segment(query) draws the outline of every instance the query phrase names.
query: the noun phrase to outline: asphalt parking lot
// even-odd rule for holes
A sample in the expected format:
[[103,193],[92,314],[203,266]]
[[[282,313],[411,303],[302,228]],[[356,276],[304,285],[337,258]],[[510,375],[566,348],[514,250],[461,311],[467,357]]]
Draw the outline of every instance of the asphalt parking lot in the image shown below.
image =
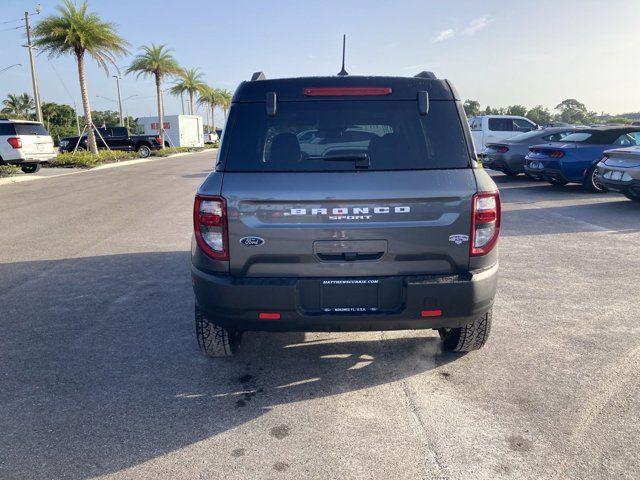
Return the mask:
[[193,192],[213,165],[211,151],[189,156],[0,187],[0,479],[122,478],[301,479],[355,478],[406,479],[582,479],[639,478],[640,398],[640,335],[638,301],[640,206],[617,194],[591,195],[575,187],[560,188],[519,178],[495,177],[501,189],[504,208],[500,282],[492,335],[485,349],[462,357],[442,353],[435,332],[248,334],[236,359],[213,361],[201,357],[195,340],[189,262]]

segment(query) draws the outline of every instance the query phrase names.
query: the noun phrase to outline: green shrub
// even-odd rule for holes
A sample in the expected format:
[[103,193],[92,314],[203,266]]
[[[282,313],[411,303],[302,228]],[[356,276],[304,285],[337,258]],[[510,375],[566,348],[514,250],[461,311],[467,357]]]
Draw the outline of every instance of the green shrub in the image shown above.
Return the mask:
[[48,166],[55,167],[71,167],[90,168],[105,163],[111,163],[126,160],[138,158],[138,154],[134,152],[100,150],[96,156],[87,151],[79,151],[75,153],[66,153],[58,154],[55,160],[50,162]]
[[13,175],[19,171],[20,171],[20,168],[14,165],[0,165],[0,177],[7,177]]

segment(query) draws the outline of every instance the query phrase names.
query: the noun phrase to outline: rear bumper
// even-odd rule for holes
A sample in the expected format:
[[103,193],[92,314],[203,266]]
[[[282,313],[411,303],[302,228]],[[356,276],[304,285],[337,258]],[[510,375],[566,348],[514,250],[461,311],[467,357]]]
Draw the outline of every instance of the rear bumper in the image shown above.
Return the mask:
[[625,193],[630,193],[636,195],[640,195],[640,180],[635,179],[628,181],[615,181],[608,179],[604,178],[602,175],[598,175],[598,181],[608,189],[616,192]]
[[[485,270],[462,274],[394,277],[402,282],[402,305],[397,311],[384,313],[312,314],[301,309],[301,282],[310,279],[287,278],[244,278],[205,273],[192,266],[192,279],[197,304],[207,315],[229,328],[253,331],[348,331],[426,329],[462,326],[488,311],[493,305],[497,282],[498,268],[497,264]],[[259,312],[276,312],[280,314],[280,320],[259,320]],[[421,317],[422,310],[441,310],[443,315],[436,317]]]
[[515,173],[524,173],[524,157],[515,155],[508,156],[499,154],[500,155],[485,154],[482,160],[482,163],[485,168],[503,172],[507,171]]
[[525,163],[524,168],[525,173],[529,173],[533,176],[537,176],[546,179],[554,179],[563,182],[574,182],[577,180],[572,180],[567,178],[561,170],[557,169],[548,168],[540,169],[533,169],[529,167]]
[[32,154],[20,153],[20,156],[18,158],[10,159],[4,159],[5,164],[10,164],[17,165],[25,163],[44,163],[52,160],[56,158],[57,154],[58,153],[52,152],[48,153],[42,153]]

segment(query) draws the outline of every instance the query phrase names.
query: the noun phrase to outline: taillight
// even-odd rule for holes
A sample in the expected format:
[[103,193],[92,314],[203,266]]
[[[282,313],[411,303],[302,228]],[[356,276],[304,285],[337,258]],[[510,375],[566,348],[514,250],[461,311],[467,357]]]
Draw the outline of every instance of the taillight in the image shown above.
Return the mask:
[[509,148],[506,146],[498,146],[497,148],[497,152],[501,153],[505,153],[509,151]]
[[194,232],[196,240],[200,248],[210,257],[217,260],[228,260],[227,237],[227,222],[226,203],[224,198],[219,196],[214,196],[196,195],[194,205]]
[[392,93],[392,89],[389,87],[310,87],[308,88],[304,88],[303,92],[305,96],[375,96],[388,95]]
[[20,138],[16,137],[10,137],[12,138],[8,138],[7,141],[14,149],[18,149],[22,148],[22,143]]
[[563,151],[559,150],[555,150],[551,152],[550,156],[553,158],[560,158],[564,157],[565,153]]
[[477,256],[489,253],[495,246],[498,240],[499,236],[501,217],[501,209],[499,192],[481,192],[474,195],[472,201],[472,223],[470,252],[472,256]]

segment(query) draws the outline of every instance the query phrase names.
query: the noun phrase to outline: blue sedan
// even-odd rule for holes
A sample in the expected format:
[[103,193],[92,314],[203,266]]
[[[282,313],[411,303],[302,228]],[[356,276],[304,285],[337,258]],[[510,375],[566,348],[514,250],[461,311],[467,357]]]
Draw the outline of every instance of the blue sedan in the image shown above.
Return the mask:
[[613,148],[635,146],[640,145],[640,127],[599,127],[585,129],[567,136],[559,142],[552,142],[545,144],[531,146],[525,160],[524,172],[542,177],[549,182],[555,185],[564,185],[568,183],[581,183],[586,190],[594,192],[603,192],[607,189],[599,182],[596,174],[597,164],[602,158],[604,151]]

